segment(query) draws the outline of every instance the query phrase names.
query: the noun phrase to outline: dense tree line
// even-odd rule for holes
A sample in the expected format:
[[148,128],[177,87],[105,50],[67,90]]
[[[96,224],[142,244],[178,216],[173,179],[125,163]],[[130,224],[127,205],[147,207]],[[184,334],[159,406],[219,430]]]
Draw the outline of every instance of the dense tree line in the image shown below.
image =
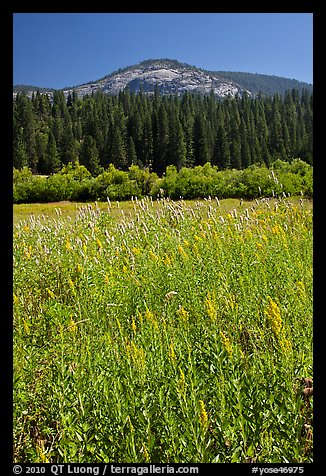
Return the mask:
[[290,90],[283,96],[262,97],[250,98],[246,96],[219,100],[214,95],[202,96],[187,92],[181,96],[164,96],[156,92],[151,95],[130,93],[127,89],[116,96],[109,96],[99,92],[79,99],[75,91],[66,98],[62,91],[55,91],[52,102],[46,94],[35,93],[30,101],[24,94],[17,94],[13,104],[13,165],[17,170],[28,166],[34,174],[48,175],[59,171],[64,165],[78,163],[84,166],[95,177],[113,164],[116,169],[127,171],[133,164],[162,176],[168,165],[175,165],[179,171],[182,167],[193,167],[209,163],[221,170],[232,169],[244,169],[253,164],[265,164],[269,167],[277,159],[289,161],[293,158],[298,158],[312,165],[312,95],[306,91]]

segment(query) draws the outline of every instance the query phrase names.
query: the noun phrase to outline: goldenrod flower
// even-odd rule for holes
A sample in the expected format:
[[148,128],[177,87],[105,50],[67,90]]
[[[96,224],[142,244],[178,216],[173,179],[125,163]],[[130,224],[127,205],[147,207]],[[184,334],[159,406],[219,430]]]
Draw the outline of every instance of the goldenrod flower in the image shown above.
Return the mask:
[[75,287],[74,283],[70,277],[68,279],[68,283],[73,290],[75,289]]
[[298,290],[301,297],[301,298],[305,298],[306,294],[304,283],[301,281],[297,281],[296,285],[297,285]]
[[77,331],[77,326],[74,320],[73,321],[73,317],[71,315],[70,321],[69,330],[74,333]]
[[269,320],[273,331],[277,338],[280,335],[282,327],[282,320],[280,310],[276,303],[268,296],[269,302],[269,304],[265,313],[267,316],[268,320]]
[[201,400],[199,400],[200,411],[199,416],[199,420],[202,427],[206,427],[206,426],[208,422],[208,416],[205,407],[204,402]]
[[208,292],[207,296],[205,300],[205,308],[207,313],[211,320],[216,320],[217,314],[217,310],[216,299],[214,291],[212,292]]
[[230,356],[232,355],[232,346],[229,338],[221,331],[220,330],[220,334],[222,339],[223,345],[225,349]]
[[151,259],[156,260],[158,259],[157,255],[151,250],[150,249],[149,254],[151,258]]
[[24,329],[27,335],[31,334],[30,333],[29,325],[27,321],[24,319],[23,320]]
[[181,395],[185,396],[186,388],[186,382],[184,373],[181,368],[182,367],[179,367],[180,379],[179,377],[178,384],[178,388]]
[[187,254],[186,253],[180,244],[178,246],[178,252],[179,252],[181,256],[186,257],[187,257]]
[[170,266],[171,266],[172,262],[169,256],[166,254],[164,258],[162,260],[165,265]]
[[134,433],[134,428],[131,421],[130,417],[128,414],[127,419],[131,433]]
[[145,462],[149,462],[150,460],[150,458],[146,445],[144,444],[143,443],[142,450],[144,456]]
[[54,298],[55,298],[55,293],[54,295],[53,291],[48,288],[46,288],[46,289],[48,293],[49,297]]
[[76,266],[76,270],[79,274],[80,273],[83,271],[83,268],[78,262]]
[[177,312],[183,322],[186,323],[188,322],[189,314],[189,312],[185,310],[181,305],[177,311]]
[[154,314],[147,308],[146,307],[145,316],[146,320],[151,323],[156,330],[158,330],[158,324]]
[[136,334],[137,328],[135,320],[135,318],[133,315],[132,318],[131,327],[134,333],[135,334]]
[[284,337],[284,334],[279,340],[279,342],[282,349],[285,353],[287,353],[292,350],[292,345],[290,341]]
[[169,357],[173,366],[175,366],[176,362],[176,356],[174,348],[174,346],[173,342],[171,342],[169,348]]
[[103,246],[101,242],[97,237],[96,239],[96,243],[98,247],[99,250],[102,249]]
[[137,345],[132,341],[130,345],[127,345],[127,352],[129,352],[131,359],[133,364],[139,371],[144,372],[145,369],[146,359],[145,353],[143,348],[141,347],[137,347]]

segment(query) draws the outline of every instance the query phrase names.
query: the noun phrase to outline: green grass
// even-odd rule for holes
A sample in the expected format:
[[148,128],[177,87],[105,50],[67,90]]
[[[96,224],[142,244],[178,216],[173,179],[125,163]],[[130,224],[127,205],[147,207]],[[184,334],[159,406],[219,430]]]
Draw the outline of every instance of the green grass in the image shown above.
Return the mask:
[[178,202],[141,200],[136,203],[85,205],[80,210],[73,204],[67,204],[67,212],[54,216],[45,208],[38,214],[34,205],[29,209],[33,216],[14,223],[14,462],[312,462],[312,400],[302,399],[302,378],[312,376],[312,202],[294,200],[264,200],[244,203],[225,201]]

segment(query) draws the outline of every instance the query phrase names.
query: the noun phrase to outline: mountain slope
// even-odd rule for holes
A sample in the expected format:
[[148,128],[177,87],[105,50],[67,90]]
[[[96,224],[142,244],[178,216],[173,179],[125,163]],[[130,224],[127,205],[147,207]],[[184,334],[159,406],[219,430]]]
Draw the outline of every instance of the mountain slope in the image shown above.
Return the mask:
[[[118,70],[103,78],[80,85],[63,89],[66,96],[74,90],[81,97],[99,90],[107,94],[117,94],[126,87],[132,92],[137,92],[141,90],[145,93],[152,93],[156,90],[163,94],[175,94],[179,95],[187,91],[203,94],[213,93],[219,97],[241,95],[246,91],[249,96],[257,94],[272,95],[276,93],[284,94],[287,89],[305,89],[312,92],[312,85],[288,78],[250,73],[238,72],[208,71],[172,59],[157,59],[153,60],[146,60],[140,63]],[[37,87],[17,86],[14,89],[14,94],[21,91],[31,95]],[[50,96],[52,91],[48,89]]]

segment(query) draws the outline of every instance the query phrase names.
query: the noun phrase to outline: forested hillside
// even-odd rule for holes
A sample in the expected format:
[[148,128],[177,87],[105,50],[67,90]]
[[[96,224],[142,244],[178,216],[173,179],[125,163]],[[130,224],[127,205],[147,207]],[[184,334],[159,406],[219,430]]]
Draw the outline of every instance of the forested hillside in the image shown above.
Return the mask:
[[17,170],[27,166],[36,174],[48,175],[57,172],[65,165],[78,162],[86,167],[93,176],[97,176],[112,164],[118,169],[126,171],[133,164],[162,176],[168,165],[175,165],[178,169],[203,165],[208,162],[222,170],[229,169],[244,169],[253,164],[264,164],[268,166],[277,159],[288,161],[292,158],[298,158],[312,165],[313,96],[306,89],[301,92],[293,90],[281,96],[251,98],[247,96],[218,100],[214,95],[206,96],[195,95],[188,92],[181,96],[169,96],[137,94],[124,91],[117,96],[108,96],[100,92],[79,99],[74,92],[66,98],[62,91],[55,91],[52,102],[47,95],[36,92],[31,100],[23,94],[17,94],[13,104],[13,165]]

